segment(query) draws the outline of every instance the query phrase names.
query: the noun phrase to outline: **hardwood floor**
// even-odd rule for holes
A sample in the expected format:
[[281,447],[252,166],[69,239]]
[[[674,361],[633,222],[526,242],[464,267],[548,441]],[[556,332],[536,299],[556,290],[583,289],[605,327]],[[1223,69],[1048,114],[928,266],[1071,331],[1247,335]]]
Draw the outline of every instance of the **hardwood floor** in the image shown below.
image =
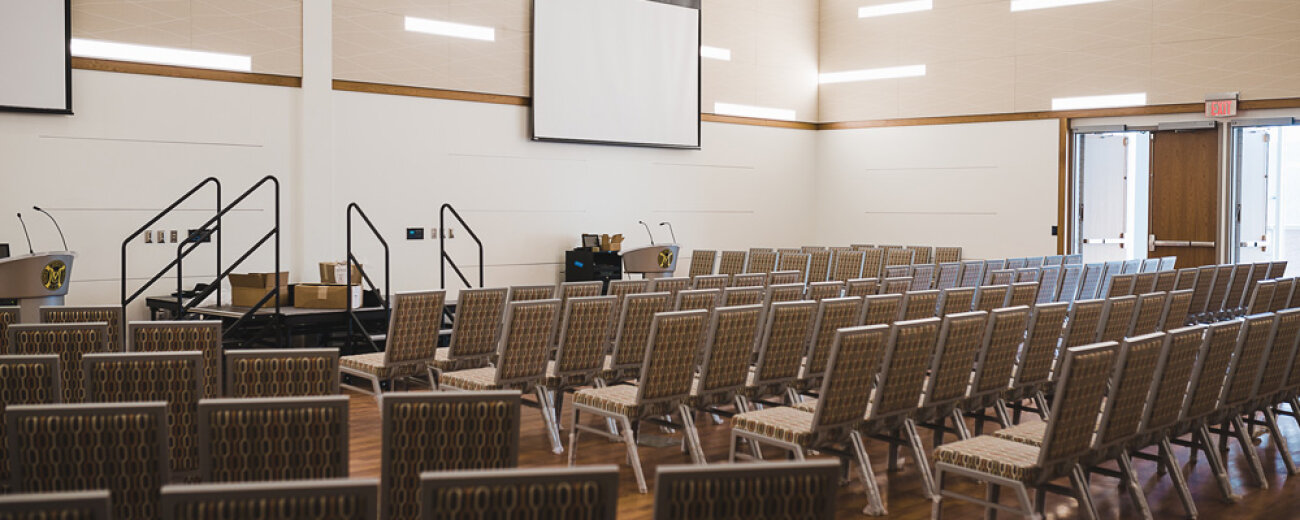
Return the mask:
[[[1300,518],[1300,477],[1288,483],[1282,460],[1267,435],[1257,448],[1264,461],[1269,489],[1261,490],[1252,483],[1244,458],[1234,442],[1227,460],[1235,491],[1244,496],[1236,505],[1223,502],[1204,458],[1190,466],[1186,448],[1176,448],[1202,519],[1230,518],[1275,520]],[[625,446],[590,435],[579,438],[578,464],[619,464],[621,469],[619,519],[647,519],[652,517],[655,468],[661,464],[689,464],[689,457],[676,445],[660,448],[639,446],[651,493],[638,494],[631,468],[625,464]],[[886,472],[884,444],[878,442],[868,442],[869,455],[889,511],[887,518],[913,520],[931,517],[931,502],[923,498],[915,466],[905,450],[902,469],[897,473]],[[375,400],[370,396],[348,391],[351,398],[351,474],[355,477],[380,477],[380,418]],[[525,406],[522,419],[520,467],[565,466],[568,454],[551,454],[537,409]],[[1157,519],[1183,518],[1183,510],[1167,478],[1156,479],[1154,462],[1134,461]],[[1118,481],[1099,475],[1093,477],[1092,492],[1102,518],[1140,518],[1127,496],[1118,492]],[[725,463],[729,444],[729,425],[699,420],[702,442],[710,463]],[[837,507],[837,518],[869,518],[861,513],[867,502],[857,477],[841,490]],[[1045,510],[1047,519],[1077,518],[1073,499],[1050,495]],[[982,509],[950,500],[945,501],[945,519],[981,518]],[[1279,419],[1290,446],[1300,446],[1300,429],[1291,418]],[[982,497],[982,488],[971,482],[950,481],[950,488]],[[646,426],[645,432],[663,436],[656,426]],[[765,450],[769,459],[782,456],[776,449]],[[929,450],[929,430],[920,431]],[[565,425],[572,419],[566,405],[563,420]],[[568,428],[561,433],[567,444]],[[1007,493],[1003,494],[1004,503],[1011,503]],[[1015,518],[1003,513],[1002,518]]]

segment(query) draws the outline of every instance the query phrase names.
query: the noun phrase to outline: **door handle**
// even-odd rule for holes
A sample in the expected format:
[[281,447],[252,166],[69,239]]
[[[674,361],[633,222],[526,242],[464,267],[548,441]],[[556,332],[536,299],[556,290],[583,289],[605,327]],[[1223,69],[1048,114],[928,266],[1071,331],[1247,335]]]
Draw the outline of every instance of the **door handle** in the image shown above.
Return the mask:
[[1191,241],[1189,244],[1190,247],[1205,248],[1216,248],[1216,243],[1212,241]]
[[1192,243],[1188,241],[1166,240],[1158,240],[1152,239],[1151,242],[1155,247],[1190,247]]

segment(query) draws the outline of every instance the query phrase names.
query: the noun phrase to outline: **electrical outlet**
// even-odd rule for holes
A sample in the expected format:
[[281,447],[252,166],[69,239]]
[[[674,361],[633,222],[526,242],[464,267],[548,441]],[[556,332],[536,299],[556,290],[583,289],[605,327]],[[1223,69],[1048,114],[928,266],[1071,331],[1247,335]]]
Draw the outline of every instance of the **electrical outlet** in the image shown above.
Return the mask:
[[148,243],[153,243],[153,233],[151,230],[147,230],[142,234],[144,235],[145,243],[150,244]]
[[178,241],[179,236],[178,234],[178,230],[170,230],[170,234],[169,235],[171,244],[172,243],[177,243]]
[[447,233],[447,237],[450,239],[455,239],[454,228],[446,228]]
[[156,242],[160,244],[165,244],[166,240],[165,231],[163,230],[156,230]]

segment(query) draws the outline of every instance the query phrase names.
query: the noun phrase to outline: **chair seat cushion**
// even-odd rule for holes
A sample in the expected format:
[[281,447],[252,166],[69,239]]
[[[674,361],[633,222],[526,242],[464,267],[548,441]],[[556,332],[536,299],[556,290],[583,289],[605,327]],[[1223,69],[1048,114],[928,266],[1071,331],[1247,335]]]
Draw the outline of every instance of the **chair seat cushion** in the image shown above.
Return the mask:
[[340,366],[360,371],[374,375],[381,378],[387,378],[389,375],[389,371],[384,362],[384,352],[371,353],[345,356],[340,357]]
[[428,366],[440,371],[445,372],[475,368],[480,368],[488,364],[489,360],[487,356],[469,358],[451,359],[449,346],[436,349],[434,359],[428,361]]
[[739,414],[732,417],[732,424],[734,429],[750,432],[802,446],[806,446],[812,437],[813,413],[789,407],[774,407],[761,410]]
[[501,389],[496,380],[496,370],[493,366],[474,369],[453,371],[441,374],[439,378],[441,385],[468,391],[480,391]]
[[991,434],[996,437],[1028,445],[1041,447],[1044,436],[1047,423],[1042,421],[1035,421],[996,431]]
[[545,382],[545,386],[551,389],[569,388],[592,385],[599,371],[570,373],[563,376],[557,375],[556,371],[557,363],[554,361],[548,361]]
[[1035,482],[1042,470],[1036,465],[1039,454],[1039,447],[986,435],[961,441],[942,445],[933,451],[935,462],[1012,480],[1029,483]]
[[802,402],[793,404],[791,407],[811,413],[816,410],[818,403],[818,398],[806,397],[805,396]]
[[585,389],[575,393],[573,399],[574,404],[586,406],[633,418],[637,417],[641,407],[637,401],[638,387],[630,385],[616,385],[600,388]]

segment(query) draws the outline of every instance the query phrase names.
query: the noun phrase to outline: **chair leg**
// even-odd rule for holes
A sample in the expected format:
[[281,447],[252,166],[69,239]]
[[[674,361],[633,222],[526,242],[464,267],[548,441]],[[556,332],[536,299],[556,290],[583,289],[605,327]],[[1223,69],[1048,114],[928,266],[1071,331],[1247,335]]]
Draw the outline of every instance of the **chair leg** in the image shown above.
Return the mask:
[[1131,498],[1144,520],[1152,520],[1153,518],[1145,493],[1137,474],[1134,470],[1131,458],[1127,452],[1119,454],[1118,463],[1125,476],[1124,481],[1129,487]]
[[549,394],[554,414],[556,425],[559,430],[563,431],[562,422],[562,411],[564,395],[564,388],[558,388],[550,391]]
[[694,463],[703,465],[707,463],[699,437],[699,434],[694,419],[694,410],[684,404],[679,405],[679,413],[682,418],[685,440],[691,456]]
[[580,411],[579,413],[578,407],[573,407],[572,418],[569,440],[569,450],[567,461],[569,467],[574,466],[576,458],[576,450],[580,429],[578,425]]
[[917,432],[915,421],[911,419],[906,419],[904,423],[904,429],[908,438],[915,463],[921,475],[924,495],[927,499],[932,499],[937,496],[935,491],[933,478],[927,456],[919,435]]
[[1261,489],[1268,489],[1268,484],[1261,460],[1250,437],[1249,431],[1245,426],[1243,421],[1240,415],[1234,415],[1231,420],[1233,427],[1234,433],[1248,462],[1254,473],[1257,483]]
[[1187,483],[1174,455],[1168,437],[1160,439],[1159,448],[1160,464],[1169,474],[1175,490],[1188,518],[1196,518],[1198,514],[1194,501]]
[[994,404],[994,410],[1001,428],[1007,428],[1011,426],[1011,423],[1005,401],[1001,399],[997,399]]
[[736,459],[736,450],[738,442],[738,435],[735,429],[731,429],[730,444],[728,456],[728,463],[735,463]]
[[1035,511],[1035,503],[1031,502],[1027,488],[1022,484],[1018,484],[1013,487],[1022,510],[1021,515],[1025,518],[1036,520],[1041,520],[1042,514]]
[[[985,500],[994,505],[999,502],[1001,486],[993,482],[988,482],[985,484],[986,490]],[[998,513],[998,509],[993,507],[986,506],[984,510],[984,520],[996,520]]]
[[382,404],[382,393],[381,382],[378,377],[368,377],[372,384],[374,398],[375,398],[377,402]]
[[[891,442],[887,448],[887,471],[894,472],[899,469],[899,448],[898,444]],[[892,432],[894,438],[902,435],[901,429],[897,429]]]
[[1080,517],[1086,520],[1098,520],[1098,513],[1094,503],[1090,494],[1088,479],[1080,465],[1076,465],[1072,470],[1070,478],[1074,487],[1079,503],[1079,508]]
[[932,502],[932,520],[942,520],[943,513],[942,508],[942,493],[946,475],[944,473],[942,467],[936,467],[936,477],[937,495]]
[[431,390],[440,390],[440,375],[441,371],[431,366],[426,366],[427,375],[431,384]]
[[647,493],[648,489],[642,468],[637,448],[637,443],[630,420],[626,417],[619,417],[623,431],[622,435],[627,447],[629,461],[633,468],[637,481],[639,492],[643,494]]
[[[954,424],[954,428],[957,432],[958,435],[961,440],[965,440],[971,438],[971,433],[968,429],[964,421],[964,416],[961,409],[954,409],[951,415]],[[980,422],[976,424],[982,424],[982,419],[978,419]]]
[[1264,417],[1272,439],[1277,450],[1282,457],[1287,471],[1288,477],[1296,474],[1297,470],[1296,466],[1292,458],[1286,438],[1281,434],[1276,415],[1273,406],[1266,406],[1263,411]]
[[1228,502],[1237,502],[1241,496],[1232,493],[1231,482],[1217,450],[1211,441],[1208,426],[1201,423],[1194,434],[1195,440],[1199,443],[1214,474],[1224,500]]
[[1044,394],[1040,391],[1035,393],[1034,398],[1035,405],[1039,409],[1038,413],[1041,419],[1045,421],[1048,419],[1049,411],[1048,402]]
[[883,516],[888,514],[883,502],[865,446],[860,432],[855,431],[850,434],[850,441],[853,450],[853,454],[860,471],[865,491],[867,495],[868,504],[862,513],[872,516]]
[[550,403],[549,397],[545,388],[537,385],[534,389],[540,412],[548,434],[548,439],[551,445],[553,454],[562,454],[564,450],[560,437],[554,410]]

